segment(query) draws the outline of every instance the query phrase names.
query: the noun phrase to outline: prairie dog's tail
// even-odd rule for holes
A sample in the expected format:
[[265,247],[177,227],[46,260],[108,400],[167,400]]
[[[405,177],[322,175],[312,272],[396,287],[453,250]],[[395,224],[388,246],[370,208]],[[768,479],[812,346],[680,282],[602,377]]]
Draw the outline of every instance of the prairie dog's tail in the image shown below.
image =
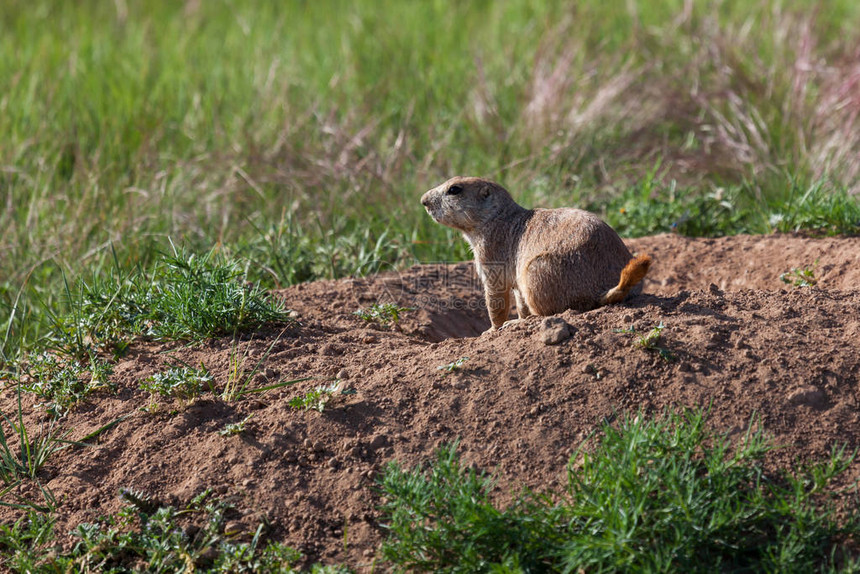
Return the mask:
[[630,260],[621,272],[620,279],[618,285],[604,294],[600,300],[600,304],[604,305],[623,301],[633,287],[637,284],[644,278],[648,271],[652,260],[650,256],[642,254]]

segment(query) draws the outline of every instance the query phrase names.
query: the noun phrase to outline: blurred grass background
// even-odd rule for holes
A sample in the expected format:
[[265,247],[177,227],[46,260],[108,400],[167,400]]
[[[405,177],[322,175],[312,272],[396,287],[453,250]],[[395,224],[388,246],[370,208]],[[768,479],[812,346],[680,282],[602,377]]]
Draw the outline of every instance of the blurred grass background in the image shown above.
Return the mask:
[[860,187],[860,4],[852,0],[802,1],[581,0],[309,2],[190,0],[185,2],[5,0],[0,13],[0,363],[37,342],[50,310],[63,307],[64,280],[119,267],[149,266],[167,247],[169,238],[193,250],[219,249],[244,261],[251,277],[270,287],[412,262],[470,258],[457,234],[431,222],[418,203],[421,192],[455,174],[481,175],[501,181],[526,206],[578,205],[600,212],[624,235],[670,232],[711,235],[808,229],[821,233],[857,233],[860,214],[855,196]]

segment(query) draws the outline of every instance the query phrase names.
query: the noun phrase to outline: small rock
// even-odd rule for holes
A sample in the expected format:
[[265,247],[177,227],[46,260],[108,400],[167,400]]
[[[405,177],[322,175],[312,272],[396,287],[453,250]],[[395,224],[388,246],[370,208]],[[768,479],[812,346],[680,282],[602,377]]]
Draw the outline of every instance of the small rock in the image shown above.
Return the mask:
[[341,369],[337,372],[336,377],[339,379],[345,380],[349,379],[349,371],[345,369]]
[[251,478],[247,478],[242,481],[242,486],[246,488],[254,485],[254,480]]
[[711,283],[708,288],[709,292],[714,295],[721,296],[723,295],[723,291],[715,284]]
[[303,442],[304,447],[310,449],[314,448],[313,447],[313,442],[310,438],[306,438]]
[[339,466],[339,462],[337,458],[333,457],[328,460],[327,464],[329,468],[333,469],[337,469]]
[[563,319],[559,317],[547,317],[542,321],[540,329],[538,333],[539,338],[547,345],[553,345],[558,344],[567,339],[572,335],[571,330],[571,326]]
[[361,340],[365,344],[372,344],[376,343],[378,340],[377,336],[372,335],[368,335]]
[[322,452],[325,450],[325,446],[322,441],[318,441],[314,442],[312,447],[315,452]]

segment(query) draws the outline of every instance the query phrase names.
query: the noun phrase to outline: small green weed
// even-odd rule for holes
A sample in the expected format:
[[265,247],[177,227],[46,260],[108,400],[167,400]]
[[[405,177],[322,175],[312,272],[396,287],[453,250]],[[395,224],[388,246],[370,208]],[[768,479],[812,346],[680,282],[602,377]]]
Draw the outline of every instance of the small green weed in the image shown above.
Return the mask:
[[847,551],[860,537],[860,516],[837,517],[833,505],[836,495],[825,490],[833,478],[846,471],[854,457],[837,448],[828,460],[797,472],[766,474],[761,461],[772,447],[762,432],[749,429],[741,443],[732,445],[726,436],[706,430],[706,413],[692,411],[651,419],[641,416],[623,418],[617,429],[605,423],[595,445],[584,443],[570,459],[566,491],[541,493],[527,491],[502,510],[492,502],[493,478],[460,464],[455,445],[441,448],[431,466],[404,471],[396,462],[388,464],[379,483],[384,499],[382,524],[389,534],[382,548],[383,556],[402,571],[442,572],[613,571],[672,572],[757,571],[825,571],[841,564],[849,570],[860,565]]
[[[633,345],[648,351],[652,351],[657,352],[663,361],[672,361],[675,357],[673,353],[669,350],[659,346],[665,325],[661,322],[643,335],[636,336]],[[615,332],[631,334],[636,334],[635,328],[631,327],[627,329],[614,329]]]
[[462,368],[462,367],[469,359],[468,355],[457,359],[449,364],[437,366],[437,370],[443,371],[443,374],[449,374]]
[[200,368],[195,368],[187,366],[172,366],[165,371],[153,374],[140,383],[141,389],[167,398],[175,398],[183,402],[188,401],[196,397],[207,388],[211,388],[214,378],[202,364]]
[[665,327],[662,321],[647,333],[637,338],[635,342],[636,345],[648,351],[656,351],[664,361],[669,361],[673,360],[674,356],[670,351],[659,346],[663,331]]
[[369,308],[356,310],[353,314],[367,322],[375,322],[383,326],[387,326],[391,324],[395,325],[399,322],[401,313],[414,310],[414,308],[408,307],[401,307],[391,303],[380,304],[374,303]]
[[218,431],[219,435],[224,436],[231,436],[235,435],[240,434],[245,431],[246,424],[253,416],[253,414],[250,414],[242,420],[238,422],[234,423],[229,423],[225,425],[222,429]]
[[46,400],[45,406],[49,412],[55,416],[64,415],[74,404],[87,398],[91,393],[101,390],[114,388],[109,379],[113,366],[96,354],[88,355],[87,362],[81,362],[74,358],[60,356],[53,352],[31,353],[19,366],[17,377],[21,388]]
[[[24,423],[20,386],[17,390],[17,410],[11,417],[4,412],[0,411],[3,420],[0,424],[0,479],[4,487],[0,491],[0,500],[8,494],[25,479],[38,481],[38,472],[53,455],[73,445],[83,444],[65,439],[69,431],[62,432],[55,430],[57,419],[51,419],[47,429],[40,427],[38,433],[34,436]],[[3,506],[29,507],[44,511],[52,509],[57,504],[50,491],[39,482],[39,487],[44,497],[47,507],[40,505],[21,497],[16,497],[19,503],[0,502]],[[14,436],[16,444],[8,442]],[[7,434],[7,426],[10,432]]]
[[268,347],[250,370],[246,371],[245,367],[250,351],[250,345],[246,346],[245,351],[240,352],[238,338],[234,335],[228,360],[229,368],[227,375],[227,381],[221,393],[221,398],[230,401],[237,400],[247,394],[256,393],[291,385],[295,383],[306,379],[279,382],[259,388],[249,388],[254,377],[261,369],[272,350],[282,337],[283,331]]
[[780,274],[779,278],[782,282],[798,288],[810,287],[816,285],[818,281],[815,275],[815,270],[818,264],[817,258],[813,265],[799,268],[791,268],[790,271]]
[[294,398],[289,401],[289,406],[298,410],[308,410],[312,409],[322,413],[326,406],[331,399],[338,387],[338,383],[332,383],[331,385],[325,386],[318,386],[303,395]]
[[339,390],[341,395],[351,395],[356,394],[357,390],[349,388],[342,388],[342,381],[336,381],[328,385],[317,386],[303,395],[295,397],[288,402],[289,406],[298,410],[315,410],[319,412],[323,412],[329,403],[335,396]]
[[60,572],[60,569],[50,570],[48,565],[42,565],[45,553],[43,549],[55,539],[53,529],[56,518],[50,514],[46,514],[30,510],[27,515],[10,524],[0,524],[0,557],[0,565],[7,567],[10,571],[21,572]]
[[118,513],[95,522],[79,524],[71,534],[79,540],[70,550],[59,552],[47,563],[37,549],[53,538],[53,520],[32,513],[12,526],[0,529],[0,548],[4,549],[4,564],[12,570],[23,572],[104,571],[118,572],[133,571],[160,572],[200,571],[211,572],[256,572],[267,573],[292,572],[302,557],[297,550],[273,541],[264,544],[264,525],[260,525],[253,533],[250,542],[236,542],[233,534],[225,532],[226,516],[232,507],[220,500],[210,500],[211,491],[206,491],[181,508],[163,504],[139,492],[124,490],[120,495],[128,505]]
[[246,346],[245,351],[240,352],[238,338],[234,335],[228,360],[229,368],[227,375],[227,381],[220,395],[222,399],[229,401],[237,400],[249,394],[260,393],[306,381],[312,377],[308,377],[292,380],[283,380],[261,387],[249,388],[254,377],[262,368],[264,363],[283,335],[283,331],[271,343],[249,371],[246,371],[245,366],[250,353],[250,345]]

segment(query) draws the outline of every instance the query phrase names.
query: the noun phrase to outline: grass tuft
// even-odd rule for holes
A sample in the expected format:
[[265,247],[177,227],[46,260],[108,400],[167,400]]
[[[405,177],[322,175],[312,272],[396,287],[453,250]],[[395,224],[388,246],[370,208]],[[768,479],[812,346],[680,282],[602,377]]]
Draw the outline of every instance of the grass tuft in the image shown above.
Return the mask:
[[595,445],[582,445],[570,461],[565,492],[525,493],[506,509],[497,508],[490,496],[494,482],[489,475],[461,466],[455,445],[439,449],[435,462],[424,469],[403,470],[396,462],[388,465],[379,485],[385,498],[383,525],[389,533],[381,551],[399,570],[431,572],[550,571],[600,571],[711,572],[715,570],[748,571],[809,571],[860,567],[860,563],[846,552],[846,542],[860,536],[860,518],[855,514],[837,519],[828,484],[847,469],[854,457],[837,448],[829,460],[797,472],[766,472],[761,464],[766,453],[773,448],[763,433],[750,427],[742,441],[732,446],[727,436],[707,430],[704,412],[692,411],[649,420],[641,416],[623,418],[617,429],[605,424]]

